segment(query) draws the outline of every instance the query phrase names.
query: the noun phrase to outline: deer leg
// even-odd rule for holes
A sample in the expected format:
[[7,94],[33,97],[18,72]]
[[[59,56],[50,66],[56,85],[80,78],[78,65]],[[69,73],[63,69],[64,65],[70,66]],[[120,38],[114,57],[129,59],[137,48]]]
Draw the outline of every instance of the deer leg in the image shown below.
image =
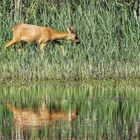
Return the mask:
[[18,126],[16,126],[15,129],[15,140],[23,140],[24,138],[23,137],[23,133],[20,127]]
[[61,45],[60,47],[62,51],[62,52],[63,57],[65,53],[64,49],[64,46]]
[[20,41],[16,40],[18,39],[13,38],[11,41],[6,44],[5,48],[8,48],[14,44]]
[[43,59],[44,55],[44,49],[46,45],[47,44],[41,44],[40,47],[41,55],[41,59]]

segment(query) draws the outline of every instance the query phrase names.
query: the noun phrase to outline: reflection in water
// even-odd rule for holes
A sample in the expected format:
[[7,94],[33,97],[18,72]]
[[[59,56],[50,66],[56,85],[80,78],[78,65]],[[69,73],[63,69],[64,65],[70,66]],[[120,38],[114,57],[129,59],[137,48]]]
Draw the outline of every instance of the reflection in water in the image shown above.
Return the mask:
[[[71,140],[73,139],[80,140],[139,140],[140,138],[140,87],[125,86],[101,85],[57,85],[53,85],[40,86],[28,87],[6,87],[0,88],[0,140],[15,140],[15,135],[17,135],[16,138],[24,138],[24,140],[38,140],[40,137],[40,140]],[[6,107],[2,100],[9,101]],[[40,103],[43,96],[44,103]],[[78,118],[77,115],[77,109],[78,111]]]
[[36,110],[32,109],[32,110],[19,109],[14,106],[8,102],[7,101],[6,105],[9,111],[11,111],[13,114],[13,120],[15,128],[16,136],[16,140],[18,139],[22,139],[23,138],[22,134],[24,130],[34,130],[41,129],[47,125],[53,125],[51,124],[57,121],[70,121],[75,120],[78,114],[78,112],[76,110],[67,112],[63,111],[52,111],[54,110],[49,111],[47,107],[45,107],[45,103],[43,102],[40,107]]

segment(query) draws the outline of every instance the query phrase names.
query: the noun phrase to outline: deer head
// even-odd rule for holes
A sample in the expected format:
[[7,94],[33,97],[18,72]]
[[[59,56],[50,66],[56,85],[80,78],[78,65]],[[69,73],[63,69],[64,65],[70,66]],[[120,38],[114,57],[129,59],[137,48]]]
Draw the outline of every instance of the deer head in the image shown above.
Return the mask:
[[73,28],[68,28],[67,26],[67,30],[69,34],[68,39],[73,41],[78,44],[80,43],[80,39],[78,37],[75,29]]

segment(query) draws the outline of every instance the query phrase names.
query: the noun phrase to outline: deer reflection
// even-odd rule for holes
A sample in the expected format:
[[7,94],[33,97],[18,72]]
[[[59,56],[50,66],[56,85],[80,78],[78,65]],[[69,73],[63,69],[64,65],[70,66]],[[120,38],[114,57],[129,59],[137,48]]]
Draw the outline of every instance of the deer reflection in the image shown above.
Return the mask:
[[69,112],[63,111],[58,111],[50,110],[46,107],[44,101],[41,105],[37,110],[33,109],[21,109],[17,108],[13,105],[11,103],[7,102],[6,104],[7,108],[11,113],[12,111],[13,117],[13,121],[15,129],[15,134],[17,139],[21,140],[21,136],[23,138],[22,134],[24,130],[36,130],[44,128],[47,124],[49,126],[53,124],[54,122],[59,121],[71,121],[76,119],[77,115],[78,115],[77,110],[67,111]]

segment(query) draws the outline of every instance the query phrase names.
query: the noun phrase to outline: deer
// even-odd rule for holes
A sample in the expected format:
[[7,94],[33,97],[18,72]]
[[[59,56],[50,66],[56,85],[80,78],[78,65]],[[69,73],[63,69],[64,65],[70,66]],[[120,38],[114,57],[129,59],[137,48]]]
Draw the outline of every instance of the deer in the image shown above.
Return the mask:
[[13,116],[13,121],[15,128],[15,134],[16,138],[21,139],[19,138],[23,137],[23,131],[28,130],[38,130],[42,129],[46,126],[48,125],[49,126],[58,121],[66,121],[70,122],[76,119],[78,114],[77,110],[73,110],[68,112],[64,111],[57,111],[51,110],[51,111],[45,106],[45,102],[44,101],[41,105],[37,110],[33,109],[20,109],[11,104],[12,103],[6,102],[6,106],[9,111],[12,112]]
[[15,25],[12,29],[13,33],[13,37],[12,40],[5,45],[5,48],[8,48],[13,45],[19,42],[35,43],[39,45],[43,57],[44,55],[44,49],[46,46],[48,42],[61,40],[65,39],[67,40],[71,40],[76,43],[78,44],[80,43],[80,39],[78,37],[75,29],[67,27],[67,31],[65,32],[60,32],[53,29],[49,27],[44,27],[36,25],[22,23]]

